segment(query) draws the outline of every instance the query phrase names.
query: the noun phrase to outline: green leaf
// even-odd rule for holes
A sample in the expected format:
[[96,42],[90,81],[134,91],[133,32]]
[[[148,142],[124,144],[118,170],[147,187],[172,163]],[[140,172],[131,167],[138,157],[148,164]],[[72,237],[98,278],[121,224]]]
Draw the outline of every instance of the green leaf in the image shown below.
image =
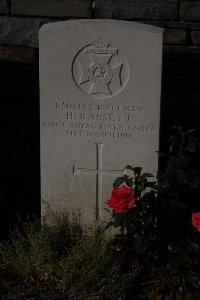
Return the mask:
[[138,175],[142,174],[141,173],[142,168],[140,167],[133,167],[129,165],[128,165],[124,168],[132,171],[136,174]]
[[153,174],[146,172],[142,174],[142,177],[145,177],[148,178],[146,177],[150,178],[154,177]]
[[128,165],[123,169],[127,169],[130,170],[134,172],[134,168],[132,166]]
[[132,178],[130,178],[127,180],[126,181],[127,186],[132,187],[133,186],[133,182]]
[[125,183],[126,181],[127,186],[132,187],[133,183],[133,179],[128,176],[129,175],[124,175]]
[[116,178],[113,184],[114,189],[115,188],[118,187],[123,183],[125,182],[125,178],[123,177],[120,177]]

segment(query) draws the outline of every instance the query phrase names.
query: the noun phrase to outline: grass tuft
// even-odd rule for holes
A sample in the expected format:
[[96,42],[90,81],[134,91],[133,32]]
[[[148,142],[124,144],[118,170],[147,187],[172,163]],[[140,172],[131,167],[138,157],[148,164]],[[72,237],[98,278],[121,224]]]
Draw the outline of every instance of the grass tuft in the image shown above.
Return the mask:
[[80,214],[73,212],[73,214],[53,212],[49,210],[47,215],[44,218],[42,227],[39,222],[23,224],[22,229],[17,229],[12,233],[10,241],[5,243],[0,243],[0,299],[9,300],[35,300],[94,299],[125,299],[125,290],[132,280],[138,276],[139,270],[138,266],[136,262],[126,274],[121,271],[121,265],[118,259],[115,257],[107,239],[98,234],[95,225],[88,227],[84,226],[81,221]]

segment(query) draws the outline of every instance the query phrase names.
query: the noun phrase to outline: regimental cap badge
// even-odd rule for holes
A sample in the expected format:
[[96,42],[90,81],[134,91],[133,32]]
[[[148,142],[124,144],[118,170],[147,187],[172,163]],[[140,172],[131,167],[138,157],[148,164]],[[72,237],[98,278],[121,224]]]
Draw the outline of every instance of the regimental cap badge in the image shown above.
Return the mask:
[[108,98],[113,96],[119,93],[125,86],[128,80],[129,76],[129,70],[127,61],[124,57],[119,54],[118,48],[112,46],[107,40],[100,36],[92,43],[86,46],[79,51],[74,59],[73,64],[73,77],[75,82],[80,89],[87,94],[99,98]]

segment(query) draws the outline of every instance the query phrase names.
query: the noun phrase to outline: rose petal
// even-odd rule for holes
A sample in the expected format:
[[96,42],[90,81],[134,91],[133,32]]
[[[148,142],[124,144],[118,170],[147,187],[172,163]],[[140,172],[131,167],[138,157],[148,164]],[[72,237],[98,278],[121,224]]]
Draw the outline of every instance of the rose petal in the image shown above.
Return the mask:
[[133,207],[133,206],[136,202],[137,199],[136,198],[131,187],[127,187],[123,186],[121,187],[112,189],[112,196],[107,201],[107,205],[108,203],[109,207],[114,209],[114,213],[117,214],[122,213],[126,213],[129,209]]

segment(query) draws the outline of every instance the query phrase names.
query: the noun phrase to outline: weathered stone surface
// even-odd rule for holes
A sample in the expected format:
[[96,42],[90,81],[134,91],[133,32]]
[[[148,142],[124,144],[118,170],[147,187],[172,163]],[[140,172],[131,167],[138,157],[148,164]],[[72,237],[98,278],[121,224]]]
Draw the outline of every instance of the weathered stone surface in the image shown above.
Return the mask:
[[186,30],[178,29],[172,29],[166,28],[164,32],[164,43],[166,44],[181,45],[186,44],[187,40]]
[[96,0],[95,5],[96,17],[103,18],[131,19],[137,19],[168,20],[172,20],[176,19],[177,15],[177,0],[122,0],[124,1],[118,0]]
[[111,193],[113,181],[118,176],[123,175],[124,168],[128,163],[143,167],[145,171],[157,174],[158,157],[156,152],[159,146],[160,95],[161,89],[162,34],[163,29],[138,23],[112,20],[78,20],[47,24],[40,29],[40,60],[41,146],[41,198],[45,200],[54,208],[69,210],[81,208],[82,216],[85,221],[91,221],[96,217],[105,218],[105,203]]
[[191,35],[192,37],[193,44],[197,46],[200,46],[200,31],[192,31]]
[[64,16],[83,17],[90,17],[91,13],[90,0],[35,0],[12,0],[12,4],[11,9],[13,15],[24,15],[41,16],[64,17]]
[[41,24],[48,20],[47,19],[39,18],[28,18],[6,17],[0,17],[0,44],[9,45],[19,46],[38,47],[38,32]]
[[31,48],[19,47],[12,47],[0,46],[0,61],[8,61],[15,62],[32,64],[35,63],[36,60],[35,49]]
[[0,0],[0,14],[4,14],[8,13],[8,8],[6,0]]
[[180,2],[180,16],[181,20],[186,21],[200,21],[200,1],[196,2],[189,0],[191,1],[184,2]]

